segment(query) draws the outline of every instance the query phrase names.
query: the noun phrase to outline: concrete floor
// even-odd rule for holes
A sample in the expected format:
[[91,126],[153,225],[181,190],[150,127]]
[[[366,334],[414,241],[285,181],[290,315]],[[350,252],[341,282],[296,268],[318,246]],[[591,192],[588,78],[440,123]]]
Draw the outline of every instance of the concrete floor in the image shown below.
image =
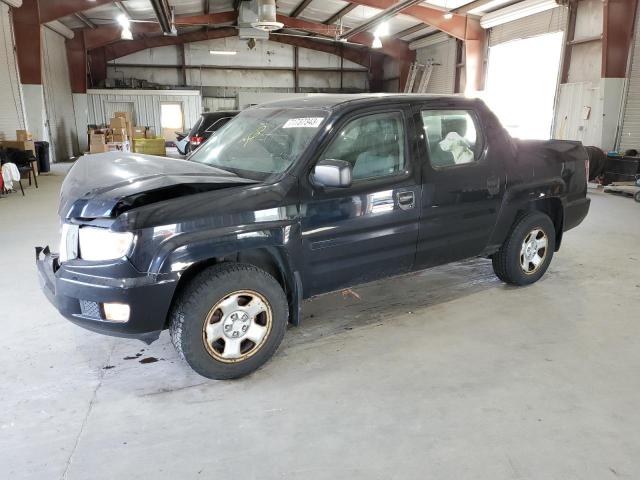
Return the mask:
[[[640,206],[629,199],[594,193],[591,214],[582,226],[568,234],[545,279],[530,288],[508,288],[497,281],[487,260],[475,260],[356,289],[362,300],[335,294],[306,303],[303,326],[290,329],[276,357],[256,374],[238,381],[216,382],[199,377],[177,358],[165,333],[154,345],[96,335],[63,321],[40,293],[33,263],[33,245],[57,244],[56,202],[62,175],[41,176],[41,188],[0,200],[0,297],[2,329],[0,355],[0,479],[120,479],[124,478],[319,479],[573,479],[640,478],[640,231]],[[151,364],[139,362],[149,356],[160,360]]]

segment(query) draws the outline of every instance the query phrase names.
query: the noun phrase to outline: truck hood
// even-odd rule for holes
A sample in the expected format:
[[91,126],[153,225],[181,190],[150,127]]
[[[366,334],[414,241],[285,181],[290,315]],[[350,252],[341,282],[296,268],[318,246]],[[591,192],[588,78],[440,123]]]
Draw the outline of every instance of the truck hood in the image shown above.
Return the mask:
[[58,214],[64,219],[75,218],[112,218],[128,210],[159,201],[219,189],[256,183],[252,180],[242,178],[220,169],[189,161],[141,154],[118,152],[86,155],[76,161],[63,182]]

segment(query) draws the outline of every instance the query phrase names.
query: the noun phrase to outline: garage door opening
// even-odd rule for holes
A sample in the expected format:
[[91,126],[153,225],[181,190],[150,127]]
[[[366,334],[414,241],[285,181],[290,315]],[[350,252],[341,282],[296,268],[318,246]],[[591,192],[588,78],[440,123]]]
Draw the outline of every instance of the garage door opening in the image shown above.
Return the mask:
[[484,99],[497,115],[505,127],[514,137],[526,139],[549,139],[551,136],[557,81],[559,73],[563,35],[562,31],[526,39],[516,40],[490,47],[486,94]]
[[168,141],[172,142],[176,140],[176,132],[181,132],[184,128],[184,118],[181,103],[161,103],[161,120],[162,136]]

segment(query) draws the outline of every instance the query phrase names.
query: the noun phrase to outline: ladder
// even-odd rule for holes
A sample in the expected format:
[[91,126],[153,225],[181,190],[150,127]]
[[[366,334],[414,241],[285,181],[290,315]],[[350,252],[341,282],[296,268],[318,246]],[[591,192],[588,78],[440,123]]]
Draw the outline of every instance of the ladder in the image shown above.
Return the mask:
[[[430,61],[425,65],[415,62],[411,64],[404,92],[405,93],[426,93],[429,82],[433,71],[434,63]],[[416,81],[420,74],[420,79],[418,83],[417,90],[414,92]]]

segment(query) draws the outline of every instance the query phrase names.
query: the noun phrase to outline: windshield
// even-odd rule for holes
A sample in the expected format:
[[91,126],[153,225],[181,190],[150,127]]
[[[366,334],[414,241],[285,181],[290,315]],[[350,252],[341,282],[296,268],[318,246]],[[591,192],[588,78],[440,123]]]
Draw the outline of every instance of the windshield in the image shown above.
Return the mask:
[[285,171],[300,157],[315,135],[326,118],[327,112],[322,110],[296,109],[256,108],[244,111],[220,129],[198,150],[191,156],[190,160],[232,172],[242,177],[262,181]]

